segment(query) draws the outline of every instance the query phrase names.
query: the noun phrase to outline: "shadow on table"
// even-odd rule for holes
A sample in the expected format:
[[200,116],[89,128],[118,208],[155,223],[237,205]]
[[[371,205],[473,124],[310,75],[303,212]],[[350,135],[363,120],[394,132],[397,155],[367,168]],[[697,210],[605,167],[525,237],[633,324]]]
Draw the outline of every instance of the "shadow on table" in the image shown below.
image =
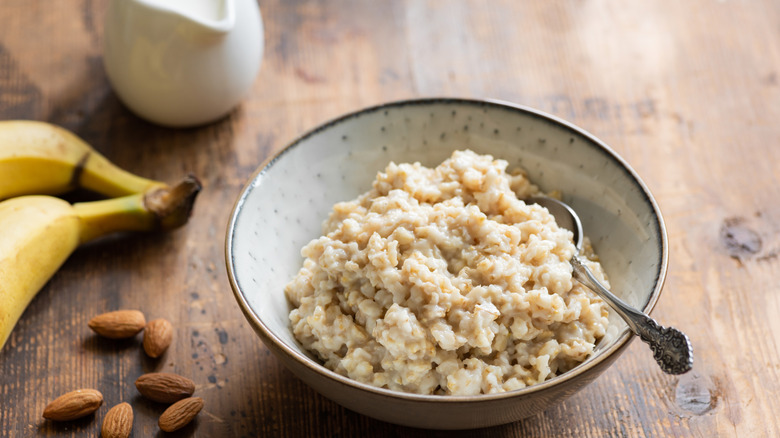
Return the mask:
[[85,436],[90,432],[94,430],[94,425],[96,417],[94,413],[79,419],[61,422],[48,420],[43,420],[38,424],[37,431],[42,436],[62,435],[67,434],[74,436]]

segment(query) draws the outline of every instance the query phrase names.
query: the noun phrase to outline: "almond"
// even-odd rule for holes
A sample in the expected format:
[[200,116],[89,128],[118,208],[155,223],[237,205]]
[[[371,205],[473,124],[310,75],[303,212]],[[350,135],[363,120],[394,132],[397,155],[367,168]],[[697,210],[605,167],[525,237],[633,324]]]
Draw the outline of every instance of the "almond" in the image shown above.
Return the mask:
[[192,397],[178,401],[165,410],[159,419],[158,424],[161,430],[167,432],[171,432],[180,429],[190,423],[200,411],[203,407],[204,403],[203,399],[199,397]]
[[146,326],[144,330],[143,343],[143,348],[147,355],[153,358],[161,356],[167,349],[171,343],[173,335],[173,327],[171,323],[165,319],[160,318],[150,321]]
[[101,429],[101,438],[129,438],[133,425],[133,411],[131,405],[125,402],[123,402],[111,408],[105,416]]
[[113,339],[118,339],[129,338],[134,336],[143,329],[146,323],[143,313],[137,310],[120,310],[101,314],[91,319],[88,324],[91,329],[101,336]]
[[142,395],[151,400],[163,403],[172,403],[191,396],[194,392],[195,386],[193,381],[185,377],[171,373],[149,373],[141,376],[136,380],[135,384],[138,390]]
[[100,407],[103,401],[103,396],[99,391],[92,389],[79,389],[62,395],[47,405],[43,413],[43,417],[50,420],[59,421],[67,421],[77,419],[93,413]]

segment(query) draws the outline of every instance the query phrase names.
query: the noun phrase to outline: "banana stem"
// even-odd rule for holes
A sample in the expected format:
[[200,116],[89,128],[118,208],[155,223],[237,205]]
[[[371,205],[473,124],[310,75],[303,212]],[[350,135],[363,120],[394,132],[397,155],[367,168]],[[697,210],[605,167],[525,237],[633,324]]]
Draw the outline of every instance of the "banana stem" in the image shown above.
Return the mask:
[[82,227],[80,235],[80,243],[84,243],[111,233],[121,231],[145,231],[154,229],[155,222],[153,216],[143,207],[143,195],[139,194],[118,198],[91,202],[77,203],[73,206],[82,223]]
[[111,197],[125,196],[138,193],[144,193],[156,188],[166,187],[164,183],[141,177],[124,170],[113,164],[97,152],[91,152],[74,168],[72,180],[74,186],[80,186]]
[[197,195],[201,188],[199,181],[193,176],[188,176],[175,186],[156,189],[144,194],[138,194],[107,200],[79,203],[72,205],[82,222],[80,238],[82,244],[111,233],[122,231],[143,231],[170,230],[184,225],[189,218]]
[[86,152],[74,166],[71,179],[71,187],[82,187],[105,195],[112,198],[147,192],[155,188],[167,187],[165,183],[144,178],[129,172],[117,166],[95,150],[81,138],[69,131],[62,128],[56,127],[57,132],[70,144],[77,145],[79,149]]

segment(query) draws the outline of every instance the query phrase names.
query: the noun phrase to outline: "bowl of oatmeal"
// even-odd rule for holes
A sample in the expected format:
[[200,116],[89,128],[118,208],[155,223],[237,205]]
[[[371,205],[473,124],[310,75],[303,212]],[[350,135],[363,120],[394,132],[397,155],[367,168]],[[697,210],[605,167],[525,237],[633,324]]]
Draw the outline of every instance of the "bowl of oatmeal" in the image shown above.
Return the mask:
[[591,269],[628,303],[649,313],[660,295],[667,264],[667,243],[662,217],[648,189],[627,163],[601,141],[577,127],[539,111],[502,102],[455,99],[421,99],[371,107],[328,122],[297,139],[258,169],[240,194],[230,219],[226,242],[227,270],[238,304],[263,342],[294,374],[323,395],[352,410],[393,423],[425,428],[462,429],[498,425],[531,416],[561,401],[591,382],[619,357],[632,338],[625,324],[595,295],[571,278],[569,260],[575,252],[569,231],[558,226],[547,210],[524,199],[541,193],[559,196],[580,214],[589,243],[585,250]]

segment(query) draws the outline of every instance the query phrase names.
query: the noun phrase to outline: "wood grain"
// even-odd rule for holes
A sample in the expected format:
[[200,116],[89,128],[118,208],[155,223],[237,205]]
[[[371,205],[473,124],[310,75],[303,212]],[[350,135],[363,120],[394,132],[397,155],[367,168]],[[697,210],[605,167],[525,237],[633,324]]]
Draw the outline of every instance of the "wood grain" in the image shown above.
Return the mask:
[[[196,129],[173,130],[150,125],[125,109],[110,89],[101,63],[104,3],[90,0],[3,0],[0,15],[0,118],[47,120],[73,130],[122,167],[145,176],[170,181],[191,171],[205,184],[189,226],[171,234],[109,238],[78,250],[29,306],[0,356],[0,436],[97,436],[106,406],[93,417],[61,425],[41,419],[47,401],[75,388],[99,388],[108,407],[127,400],[135,409],[134,436],[161,436],[156,422],[164,407],[141,399],[132,383],[142,372],[171,371],[193,378],[206,405],[195,422],[172,436],[310,436],[643,437],[780,436],[780,340],[780,289],[774,276],[780,267],[780,124],[780,3],[769,0],[741,1],[542,1],[302,1],[260,0],[266,28],[266,52],[258,79],[246,101],[222,121]],[[533,106],[575,122],[607,142],[637,170],[656,197],[664,214],[669,234],[671,260],[666,287],[653,316],[690,334],[697,357],[693,372],[676,378],[661,374],[644,345],[636,341],[607,373],[563,404],[522,422],[466,433],[420,431],[387,424],[350,412],[314,393],[286,370],[257,339],[233,300],[224,267],[223,242],[229,212],[241,186],[259,163],[309,128],[345,112],[381,102],[420,96],[496,98]],[[116,342],[92,335],[86,322],[97,314],[122,308],[140,308],[148,319],[163,317],[174,323],[174,342],[164,357],[153,361],[143,354],[140,338]]]

